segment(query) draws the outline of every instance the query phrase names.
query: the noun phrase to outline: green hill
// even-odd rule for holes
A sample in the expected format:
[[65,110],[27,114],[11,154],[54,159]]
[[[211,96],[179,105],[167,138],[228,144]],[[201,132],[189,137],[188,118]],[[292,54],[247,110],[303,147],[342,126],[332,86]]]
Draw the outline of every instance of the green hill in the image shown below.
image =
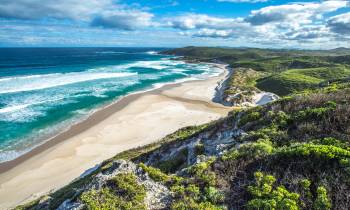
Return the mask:
[[330,80],[345,78],[350,77],[350,69],[343,66],[337,67],[325,67],[317,68],[297,69],[293,69],[289,70],[263,78],[257,80],[256,86],[260,89],[266,91],[273,92],[279,95],[287,95],[291,93],[300,91],[308,89],[313,89],[319,87],[320,83]]
[[349,72],[350,66],[350,51],[345,48],[330,50],[319,51],[305,50],[278,50],[274,49],[236,48],[216,48],[194,47],[187,47],[164,52],[168,54],[184,56],[184,59],[199,61],[219,61],[227,63],[234,69],[246,68],[261,72],[258,77],[254,75],[246,80],[256,79],[256,87],[263,91],[272,92],[282,96],[289,94],[296,91],[300,91],[315,88],[321,83],[338,79],[344,79],[350,76]]

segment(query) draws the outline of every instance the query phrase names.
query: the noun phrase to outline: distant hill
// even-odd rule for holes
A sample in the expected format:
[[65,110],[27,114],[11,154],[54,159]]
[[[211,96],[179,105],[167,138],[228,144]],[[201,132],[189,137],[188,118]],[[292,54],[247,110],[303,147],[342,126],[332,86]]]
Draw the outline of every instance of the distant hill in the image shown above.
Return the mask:
[[350,54],[350,48],[340,47],[341,48],[336,48],[329,51],[341,54],[343,53],[346,54]]
[[[291,50],[281,49],[235,48],[227,49],[229,48],[190,47],[186,47],[167,51],[163,53],[180,56],[184,56],[184,59],[195,61],[221,61],[230,64],[234,69],[241,68],[253,69],[253,70],[265,73],[258,76],[260,77],[253,76],[257,81],[257,87],[262,90],[276,93],[283,96],[293,92],[308,89],[317,88],[319,83],[331,80],[350,77],[350,50],[347,48],[340,48],[329,50]],[[305,71],[314,76],[304,75]]]

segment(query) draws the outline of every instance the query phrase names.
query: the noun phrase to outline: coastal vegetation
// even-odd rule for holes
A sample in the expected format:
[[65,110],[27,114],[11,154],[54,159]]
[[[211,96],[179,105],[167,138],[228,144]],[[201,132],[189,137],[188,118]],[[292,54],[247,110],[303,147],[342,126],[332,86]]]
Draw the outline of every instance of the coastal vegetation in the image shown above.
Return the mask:
[[[236,70],[239,76],[244,69],[249,72],[244,78],[248,87],[245,96],[249,96],[249,91],[254,87],[263,91],[272,92],[282,96],[308,89],[315,89],[328,82],[332,82],[342,80],[349,80],[350,76],[350,49],[322,51],[292,50],[255,49],[253,48],[217,48],[195,47],[187,47],[164,52],[168,54],[183,56],[185,60],[194,61],[221,62],[228,63],[234,70],[234,75]],[[241,83],[236,84],[237,77],[233,76],[227,88],[228,92],[235,94],[238,92],[231,90],[241,86]]]
[[[155,143],[123,152],[110,159],[103,162],[96,170],[49,195],[41,198],[17,209],[68,209],[73,207],[87,209],[191,209],[195,210],[220,209],[279,209],[283,210],[312,209],[318,210],[341,209],[350,209],[349,191],[350,187],[350,83],[343,79],[349,75],[348,65],[337,52],[310,51],[287,51],[251,49],[235,54],[238,58],[261,59],[265,56],[303,56],[306,62],[305,56],[314,56],[316,62],[312,61],[308,68],[294,65],[292,69],[280,70],[243,69],[229,80],[230,87],[236,85],[245,88],[272,90],[283,97],[266,105],[231,111],[227,117],[204,125],[183,128]],[[205,54],[191,47],[195,56],[210,59],[219,51],[215,48],[206,48]],[[232,49],[223,49],[221,59],[230,59],[224,56],[232,56]],[[312,86],[304,86],[300,84],[312,84]],[[284,81],[279,84],[275,81]]]
[[301,69],[292,69],[281,72],[258,80],[256,85],[259,89],[275,93],[283,96],[295,92],[308,89],[314,89],[321,85],[329,80],[337,80],[350,77],[350,66],[337,65],[330,67],[307,68]]

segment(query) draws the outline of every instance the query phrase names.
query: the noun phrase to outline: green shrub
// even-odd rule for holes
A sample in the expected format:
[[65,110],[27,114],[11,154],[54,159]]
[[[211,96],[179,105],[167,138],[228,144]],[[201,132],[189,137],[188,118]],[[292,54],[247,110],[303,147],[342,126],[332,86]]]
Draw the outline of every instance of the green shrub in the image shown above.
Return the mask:
[[150,177],[151,178],[155,181],[164,183],[170,181],[171,178],[172,177],[164,173],[159,169],[152,167],[144,165],[146,164],[140,163],[139,166],[146,172],[147,172]]
[[314,209],[317,210],[327,210],[331,209],[331,203],[328,198],[327,191],[325,187],[320,186],[320,187],[317,188],[317,197],[314,203]]
[[350,150],[349,145],[350,144],[345,141],[342,141],[335,138],[329,137],[321,139],[313,140],[312,143],[317,144],[327,145],[339,147],[347,150]]
[[288,139],[288,135],[286,131],[277,129],[279,127],[273,124],[270,126],[248,132],[248,135],[244,135],[241,141],[256,141],[260,139],[264,139],[269,140],[275,144],[281,145],[279,144],[284,144],[286,139]]
[[240,146],[238,150],[239,150],[240,156],[242,156],[250,158],[258,158],[267,155],[271,154],[274,150],[274,148],[269,140],[263,139],[261,139],[256,142],[243,144]]
[[275,115],[273,120],[273,124],[277,125],[277,126],[282,128],[286,127],[289,123],[291,119],[290,115],[289,115],[282,111],[278,111]]
[[206,199],[212,203],[221,203],[223,202],[225,198],[224,194],[216,189],[215,187],[210,186],[205,188],[205,195]]
[[301,186],[302,192],[301,192],[304,199],[303,200],[304,202],[302,203],[304,208],[305,206],[306,205],[311,206],[312,204],[312,198],[313,198],[310,187],[311,187],[311,181],[307,179],[303,179],[299,181],[299,185]]
[[[217,210],[224,209],[218,206],[217,206],[209,201],[205,201],[202,199],[203,197],[202,193],[200,189],[200,188],[193,184],[191,184],[186,187],[182,185],[176,185],[174,186],[170,189],[173,193],[175,197],[174,196],[173,202],[171,206],[171,209],[178,210]],[[214,196],[216,195],[211,195]]]
[[224,208],[215,205],[209,202],[197,202],[193,199],[189,197],[187,197],[182,200],[179,200],[172,203],[171,208],[173,210],[223,210]]
[[257,172],[254,174],[255,178],[255,185],[248,186],[248,192],[252,195],[253,199],[247,202],[247,209],[268,209],[275,210],[273,209],[284,210],[296,210],[300,209],[299,204],[299,199],[300,195],[296,193],[289,192],[284,186],[279,186],[275,188],[273,186],[276,180],[273,176],[264,174],[260,172]]
[[299,182],[303,189],[303,190],[308,191],[310,190],[311,182],[307,179],[301,179],[303,180],[299,180],[301,181]]
[[146,196],[146,191],[144,186],[137,183],[135,174],[126,173],[124,174],[119,174],[115,177],[108,181],[106,186],[99,190],[91,190],[83,193],[80,197],[81,201],[85,204],[88,209],[95,210],[114,210],[120,209],[124,210],[139,209],[147,209],[144,203],[144,199]]
[[305,143],[301,144],[297,144],[287,147],[283,147],[277,150],[276,154],[286,156],[284,155],[293,156],[312,156],[325,159],[328,160],[335,159],[339,161],[345,159],[350,158],[350,151],[341,148],[336,146],[330,145],[319,145],[311,143]]
[[215,158],[211,158],[207,161],[196,164],[189,168],[189,173],[191,174],[197,179],[203,182],[205,185],[210,186],[214,186],[216,183],[216,177],[215,173],[207,170],[210,165],[215,161]]
[[332,101],[327,101],[324,107],[315,108],[311,108],[304,110],[298,112],[294,117],[295,120],[299,121],[303,121],[309,119],[316,119],[318,120],[327,116],[330,112],[335,110],[337,105],[336,103]]
[[242,126],[248,123],[249,122],[256,121],[260,119],[261,117],[261,116],[260,112],[254,111],[252,112],[250,112],[243,115],[239,122],[239,126]]
[[241,145],[238,149],[234,149],[225,153],[222,157],[223,160],[232,160],[243,157],[244,158],[259,158],[273,153],[274,149],[271,142],[265,139],[261,139],[256,142],[247,143],[241,144]]
[[166,137],[168,139],[173,139],[182,140],[186,139],[199,132],[202,131],[207,128],[210,124],[211,123],[206,123],[208,124],[205,124],[197,126],[190,126],[182,128],[171,134]]
[[215,161],[215,157],[213,157],[208,160],[207,161],[198,163],[189,168],[190,173],[197,175],[200,174],[204,173],[205,169],[206,171],[208,167]]

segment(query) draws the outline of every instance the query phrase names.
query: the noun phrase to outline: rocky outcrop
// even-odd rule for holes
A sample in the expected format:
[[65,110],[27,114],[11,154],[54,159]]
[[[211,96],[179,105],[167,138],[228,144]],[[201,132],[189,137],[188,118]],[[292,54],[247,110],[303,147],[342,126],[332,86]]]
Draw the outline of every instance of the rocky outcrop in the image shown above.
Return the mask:
[[[170,205],[171,194],[168,188],[162,184],[151,179],[148,174],[140,167],[136,164],[130,161],[122,160],[115,160],[112,164],[107,170],[99,172],[92,180],[84,189],[80,189],[80,191],[99,190],[106,185],[107,181],[112,179],[122,173],[130,173],[134,174],[137,178],[137,182],[145,187],[146,191],[146,195],[145,202],[147,209],[163,209]],[[80,203],[80,201],[75,199],[68,199],[62,203],[58,209],[61,210],[76,210],[84,208],[84,204]]]
[[242,135],[244,135],[244,131],[238,128],[237,125],[240,118],[240,114],[233,119],[225,119],[220,121],[214,126],[209,126],[209,128],[197,135],[192,136],[192,137],[182,141],[177,141],[167,144],[163,145],[158,149],[146,155],[138,161],[143,162],[147,165],[159,167],[160,163],[165,162],[169,162],[174,160],[185,154],[184,163],[176,169],[179,173],[182,168],[201,162],[206,161],[208,157],[219,156],[229,149],[235,146],[237,143],[236,139]]

